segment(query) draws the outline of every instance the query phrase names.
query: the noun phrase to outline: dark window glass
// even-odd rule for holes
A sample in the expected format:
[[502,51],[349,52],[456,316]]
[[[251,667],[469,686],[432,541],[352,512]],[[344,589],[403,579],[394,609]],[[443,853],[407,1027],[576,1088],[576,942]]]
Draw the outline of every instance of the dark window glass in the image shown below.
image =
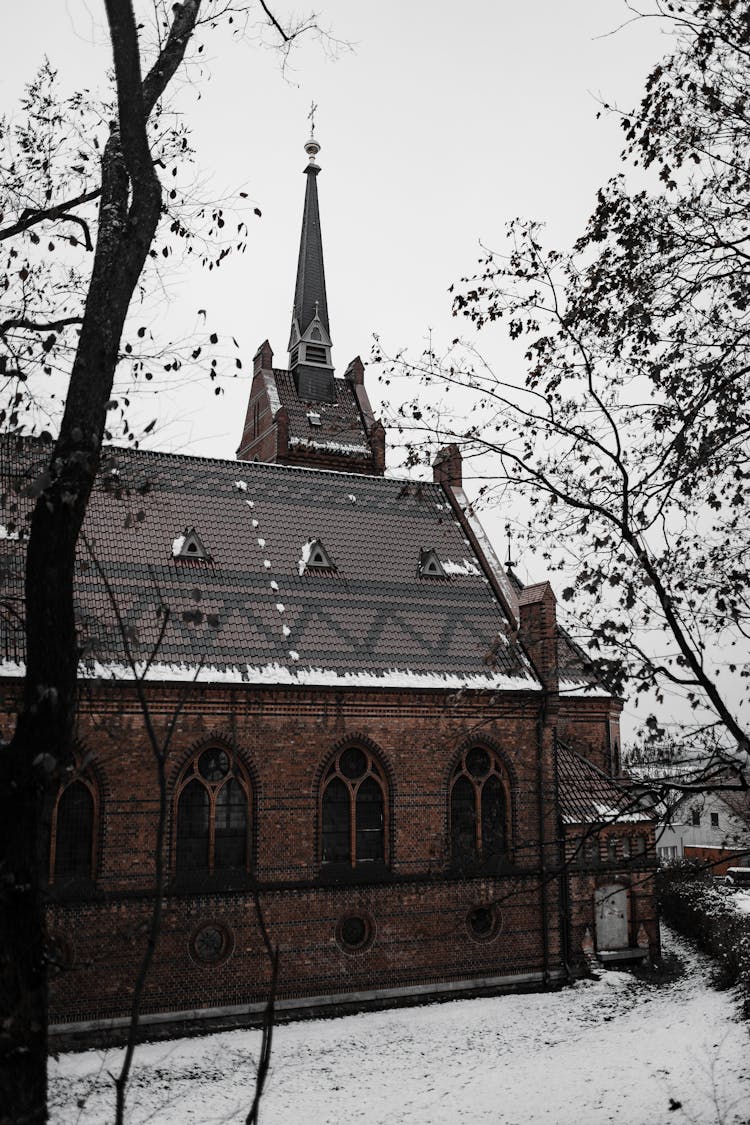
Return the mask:
[[57,879],[76,877],[92,878],[92,861],[94,810],[93,796],[87,786],[82,781],[76,781],[66,787],[59,800],[57,812],[55,858],[55,875]]
[[382,861],[384,857],[384,814],[382,789],[374,777],[368,777],[361,784],[356,795],[356,857],[358,862],[369,861]]
[[719,814],[714,812],[710,813],[711,825],[713,827],[719,827]]
[[451,851],[453,861],[462,864],[492,864],[507,856],[509,831],[506,789],[502,779],[503,771],[495,755],[481,745],[468,748],[457,769],[451,789],[450,812]]
[[355,780],[363,776],[367,769],[367,760],[363,752],[356,747],[352,747],[342,753],[339,766],[341,773],[350,780]]
[[323,787],[321,806],[322,862],[346,864],[354,868],[360,864],[386,862],[386,791],[379,765],[369,751],[357,746],[350,746],[343,750],[329,767]]
[[209,867],[209,797],[205,786],[197,780],[193,780],[185,788],[179,797],[177,820],[177,870],[184,871],[208,872]]
[[362,945],[366,940],[368,936],[368,927],[365,919],[357,916],[350,916],[343,920],[340,929],[341,940],[346,944],[355,948]]
[[486,750],[480,747],[475,747],[466,755],[466,766],[469,772],[476,778],[484,777],[489,772],[490,766],[490,758]]
[[454,784],[451,795],[451,819],[452,853],[455,860],[476,859],[476,813],[475,790],[469,779],[462,775]]
[[215,846],[214,869],[244,868],[246,866],[247,822],[246,800],[240,784],[235,779],[229,779],[216,795],[215,820]]
[[700,810],[698,809],[691,809],[691,822],[693,826],[700,826],[701,821]]
[[471,932],[478,938],[487,938],[491,936],[495,930],[496,920],[492,907],[486,906],[480,906],[475,908],[468,914],[468,921]]
[[229,772],[230,765],[228,756],[223,750],[217,749],[210,749],[201,754],[198,763],[198,770],[202,777],[208,781],[213,782],[219,781],[225,777]]
[[322,807],[323,860],[329,862],[350,862],[351,835],[350,826],[351,807],[350,791],[341,778],[334,777],[327,785],[323,794]]
[[482,832],[482,852],[485,859],[502,856],[506,851],[506,825],[505,794],[499,778],[493,775],[488,778],[482,787],[481,798]]

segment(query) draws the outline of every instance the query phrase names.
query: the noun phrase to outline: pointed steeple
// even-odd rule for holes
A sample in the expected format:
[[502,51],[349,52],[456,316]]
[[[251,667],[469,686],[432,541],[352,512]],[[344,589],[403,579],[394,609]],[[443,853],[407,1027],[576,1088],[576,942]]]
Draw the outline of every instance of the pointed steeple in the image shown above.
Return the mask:
[[331,352],[331,342],[326,293],[321,229],[316,181],[320,168],[315,159],[321,147],[315,138],[313,133],[304,147],[310,161],[304,171],[307,178],[289,348],[289,370],[293,372],[298,393],[306,401],[334,402],[336,397]]

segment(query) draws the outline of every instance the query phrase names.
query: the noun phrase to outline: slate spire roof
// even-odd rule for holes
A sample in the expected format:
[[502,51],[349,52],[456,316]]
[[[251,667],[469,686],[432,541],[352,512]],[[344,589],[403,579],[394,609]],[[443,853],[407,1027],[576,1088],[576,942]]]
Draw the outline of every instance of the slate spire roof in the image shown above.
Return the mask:
[[[294,302],[293,318],[297,323],[299,335],[303,337],[316,315],[330,336],[325,279],[321,228],[316,180],[321,169],[314,159],[320,146],[315,142],[316,149],[304,171],[307,180],[306,187]],[[309,150],[313,142],[308,142],[306,150],[310,156]]]

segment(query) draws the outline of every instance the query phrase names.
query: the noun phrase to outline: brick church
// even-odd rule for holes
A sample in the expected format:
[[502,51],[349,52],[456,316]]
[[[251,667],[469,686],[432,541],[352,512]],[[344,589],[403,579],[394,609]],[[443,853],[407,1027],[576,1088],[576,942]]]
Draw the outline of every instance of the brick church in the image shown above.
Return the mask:
[[[454,445],[437,455],[431,482],[385,476],[385,429],[372,413],[359,357],[338,377],[333,368],[317,189],[319,144],[311,139],[287,369],[276,367],[268,341],[258,348],[237,459],[218,460],[108,447],[84,527],[75,587],[82,662],[75,756],[48,811],[48,928],[54,968],[50,997],[53,1042],[96,1042],[122,1033],[153,902],[159,785],[147,717],[166,761],[163,922],[143,1006],[143,1036],[252,1023],[264,1007],[271,978],[262,925],[279,951],[278,1011],[301,1014],[540,986],[566,981],[584,959],[625,960],[659,954],[653,885],[654,827],[618,784],[620,703],[591,674],[584,655],[556,623],[555,597],[548,582],[525,586],[501,565],[463,490],[461,456]],[[7,611],[0,616],[0,735],[9,736],[23,673],[23,563],[29,480],[38,475],[48,449],[31,439],[4,438],[0,466],[0,573]]]

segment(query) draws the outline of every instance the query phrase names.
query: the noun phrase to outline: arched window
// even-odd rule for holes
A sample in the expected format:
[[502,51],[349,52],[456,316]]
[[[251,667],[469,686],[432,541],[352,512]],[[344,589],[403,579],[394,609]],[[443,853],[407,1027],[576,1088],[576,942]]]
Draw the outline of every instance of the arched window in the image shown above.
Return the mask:
[[321,798],[321,810],[322,862],[346,865],[353,868],[363,864],[386,863],[386,844],[387,788],[382,768],[370,750],[352,745],[339,753],[327,771],[323,782]]
[[175,795],[175,869],[178,874],[190,872],[206,875],[235,871],[248,871],[250,864],[250,785],[244,771],[227,749],[217,746],[198,750],[180,776]]
[[450,832],[452,861],[461,866],[489,866],[507,857],[509,828],[507,778],[495,754],[481,746],[473,746],[464,753],[453,775],[450,788]]
[[98,806],[96,786],[88,775],[83,774],[61,786],[57,794],[51,817],[49,868],[50,883],[58,884],[77,879],[95,879],[95,870]]

